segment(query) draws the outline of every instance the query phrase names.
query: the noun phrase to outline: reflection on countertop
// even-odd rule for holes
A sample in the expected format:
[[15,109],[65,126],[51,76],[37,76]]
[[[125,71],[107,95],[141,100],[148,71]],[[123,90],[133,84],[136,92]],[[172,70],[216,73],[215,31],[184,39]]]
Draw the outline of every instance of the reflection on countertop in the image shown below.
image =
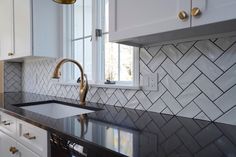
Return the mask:
[[50,132],[60,133],[75,140],[82,142],[87,142],[92,145],[111,150],[126,156],[139,157],[207,157],[211,156],[218,157],[236,157],[236,126],[210,122],[201,120],[196,120],[169,115],[161,114],[150,112],[130,109],[94,103],[87,103],[87,106],[102,109],[98,111],[81,116],[76,116],[59,119],[55,119],[24,110],[12,105],[31,102],[54,100],[61,101],[69,103],[78,104],[80,101],[28,93],[6,93],[0,96],[2,101],[4,102],[4,108],[2,102],[0,105],[3,111],[47,130]]

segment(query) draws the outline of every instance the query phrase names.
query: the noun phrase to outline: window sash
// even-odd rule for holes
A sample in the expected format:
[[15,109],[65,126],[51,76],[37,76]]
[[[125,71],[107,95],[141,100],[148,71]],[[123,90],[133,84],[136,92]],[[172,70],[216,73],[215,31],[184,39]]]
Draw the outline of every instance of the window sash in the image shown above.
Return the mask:
[[[102,43],[101,42],[102,38],[100,37],[96,37],[95,34],[95,29],[103,27],[102,26],[101,21],[97,20],[99,15],[98,14],[99,11],[101,15],[101,10],[106,8],[99,8],[100,4],[97,0],[93,0],[92,3],[92,8],[93,6],[92,13],[92,35],[80,37],[81,38],[75,38],[74,33],[74,7],[70,7],[66,6],[63,7],[63,16],[66,20],[67,18],[63,31],[67,36],[71,36],[72,38],[66,37],[72,42],[65,42],[63,43],[68,43],[67,45],[67,49],[63,50],[64,53],[63,53],[65,57],[72,58],[74,57],[74,43],[75,41],[88,39],[86,38],[91,38],[92,42],[91,41],[92,47],[92,79],[88,81],[91,83],[98,84],[104,84],[105,78],[105,52],[100,49],[102,49],[101,45]],[[139,65],[138,63],[139,49],[134,47],[133,58],[133,79],[132,81],[116,81],[117,86],[118,84],[126,85],[124,84],[138,86],[139,84]],[[70,80],[76,76],[74,76],[75,72],[74,71],[75,69],[68,65],[63,69],[65,76],[66,74],[67,79],[65,80]],[[85,64],[84,62],[85,58],[84,57],[84,40],[83,42],[83,68]],[[102,36],[107,35],[109,35],[109,32],[104,32],[103,31]],[[120,64],[118,67],[118,73],[120,73]],[[119,79],[120,80],[120,74],[118,75]],[[85,25],[84,20],[83,21],[83,25]],[[119,58],[120,58],[120,53],[118,54]],[[83,30],[83,36],[84,34],[84,28]],[[84,13],[83,15],[83,20],[84,18]],[[76,78],[73,80],[77,80]],[[67,53],[70,52],[72,53]]]

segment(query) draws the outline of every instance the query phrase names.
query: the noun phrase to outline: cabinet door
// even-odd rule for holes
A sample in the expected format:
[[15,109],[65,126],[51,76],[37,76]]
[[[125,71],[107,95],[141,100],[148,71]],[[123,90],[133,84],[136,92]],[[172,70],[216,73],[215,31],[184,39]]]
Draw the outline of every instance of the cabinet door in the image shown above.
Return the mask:
[[17,148],[19,151],[19,157],[41,157],[39,156],[24,146],[19,143],[17,143]]
[[31,10],[32,6],[31,5],[32,1],[30,0],[14,0],[14,20],[15,44],[15,53],[14,57],[17,58],[23,57],[26,56],[30,56],[32,53],[32,26],[32,17]]
[[18,157],[18,153],[14,154],[13,155],[10,151],[10,148],[13,147],[17,148],[15,140],[14,140],[7,135],[3,133],[0,130],[0,156],[3,157]]
[[234,19],[236,19],[236,1],[234,0],[192,0],[192,8],[196,8],[195,7],[200,9],[201,13],[199,16],[193,16],[192,21],[192,26],[196,26],[208,24],[218,22]]
[[8,58],[8,53],[13,53],[13,0],[0,0],[0,22],[1,20],[0,29],[0,60],[2,60],[10,58],[9,56]]
[[190,18],[183,20],[179,19],[178,15],[180,11],[185,11],[187,15],[189,15],[191,6],[191,0],[147,0],[149,1],[143,0],[109,0],[109,9],[110,13],[109,18],[110,40],[113,41],[118,41],[124,39],[142,36],[164,32],[186,28],[190,27]]

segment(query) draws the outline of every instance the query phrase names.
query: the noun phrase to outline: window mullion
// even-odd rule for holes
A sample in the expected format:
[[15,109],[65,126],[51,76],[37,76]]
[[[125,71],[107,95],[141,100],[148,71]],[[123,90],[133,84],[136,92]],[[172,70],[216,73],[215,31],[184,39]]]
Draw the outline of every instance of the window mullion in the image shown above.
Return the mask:
[[82,63],[84,70],[86,70],[85,65],[85,38],[84,40],[85,32],[85,5],[84,0],[83,1],[83,40],[82,38],[83,42],[83,54],[82,52],[83,56],[82,55],[83,59],[82,58],[83,61],[83,65]]
[[118,81],[120,81],[120,43],[118,46]]

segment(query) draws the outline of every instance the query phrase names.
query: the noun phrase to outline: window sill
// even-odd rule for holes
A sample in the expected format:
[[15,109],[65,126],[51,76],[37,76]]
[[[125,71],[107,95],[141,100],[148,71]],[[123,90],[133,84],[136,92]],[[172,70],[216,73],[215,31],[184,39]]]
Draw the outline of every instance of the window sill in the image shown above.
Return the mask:
[[140,86],[136,86],[124,84],[90,84],[91,87],[95,87],[110,88],[125,89],[131,89],[138,90],[142,88]]
[[[95,87],[99,88],[99,87],[103,88],[107,88],[120,89],[129,89],[138,90],[142,88],[140,86],[136,86],[124,84],[101,84],[89,83],[90,88],[91,87]],[[79,86],[79,84],[77,83],[72,83],[62,82],[58,82],[55,84],[66,86]]]

